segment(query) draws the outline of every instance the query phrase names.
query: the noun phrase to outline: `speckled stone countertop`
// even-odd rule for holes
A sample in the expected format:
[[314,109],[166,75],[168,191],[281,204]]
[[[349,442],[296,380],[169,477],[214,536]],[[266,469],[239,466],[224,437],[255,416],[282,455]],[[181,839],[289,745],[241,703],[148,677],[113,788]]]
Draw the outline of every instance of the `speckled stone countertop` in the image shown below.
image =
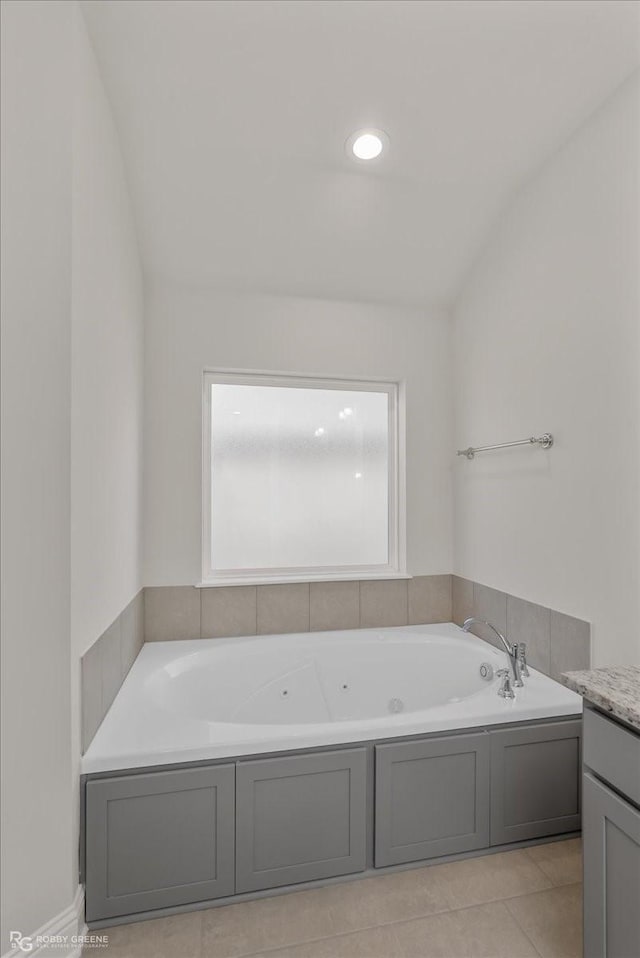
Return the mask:
[[627,666],[603,668],[563,673],[564,683],[599,708],[635,728],[640,732],[640,667]]

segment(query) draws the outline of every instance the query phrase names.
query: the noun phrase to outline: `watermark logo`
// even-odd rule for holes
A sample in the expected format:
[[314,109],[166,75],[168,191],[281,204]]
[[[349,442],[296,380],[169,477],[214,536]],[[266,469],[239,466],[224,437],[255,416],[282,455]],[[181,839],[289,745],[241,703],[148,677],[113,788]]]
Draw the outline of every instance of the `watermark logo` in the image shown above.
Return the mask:
[[19,931],[10,931],[9,938],[12,950],[28,953],[35,949],[45,948],[49,950],[58,950],[62,953],[66,950],[77,950],[79,946],[84,949],[93,948],[108,948],[109,935],[88,934],[84,935],[48,935],[26,936]]
[[23,952],[29,952],[33,950],[33,940],[31,937],[22,935],[22,933],[18,931],[10,931],[9,939],[13,949],[17,949]]

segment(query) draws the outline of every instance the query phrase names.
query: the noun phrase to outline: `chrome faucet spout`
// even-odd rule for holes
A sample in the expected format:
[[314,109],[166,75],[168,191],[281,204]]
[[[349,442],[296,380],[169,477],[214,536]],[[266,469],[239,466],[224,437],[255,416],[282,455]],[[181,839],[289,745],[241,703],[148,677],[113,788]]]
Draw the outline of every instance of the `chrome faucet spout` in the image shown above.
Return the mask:
[[518,643],[511,643],[502,633],[502,632],[491,623],[484,619],[473,616],[466,619],[462,626],[463,632],[468,632],[472,625],[477,624],[483,625],[490,629],[498,638],[508,656],[514,680],[515,687],[523,687],[522,674],[522,665]]

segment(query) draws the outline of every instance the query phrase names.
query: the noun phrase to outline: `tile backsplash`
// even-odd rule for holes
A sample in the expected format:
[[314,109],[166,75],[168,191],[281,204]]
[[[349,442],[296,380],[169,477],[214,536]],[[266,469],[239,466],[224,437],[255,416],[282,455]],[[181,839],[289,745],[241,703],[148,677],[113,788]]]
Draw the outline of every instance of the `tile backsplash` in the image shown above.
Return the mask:
[[81,733],[83,754],[88,747],[144,643],[144,607],[143,590],[140,591],[115,620],[84,654],[81,659]]
[[[457,576],[452,576],[452,605],[453,621],[460,625],[468,617],[474,615],[490,621],[512,641],[525,642],[527,646],[528,664],[560,682],[563,671],[588,669],[590,665],[590,623]],[[489,630],[479,626],[471,628],[475,634],[497,645],[498,641]]]
[[452,576],[448,575],[418,576],[410,579],[321,582],[203,588],[186,587],[153,587],[145,589],[145,640],[190,639],[394,626],[450,621],[452,612]]

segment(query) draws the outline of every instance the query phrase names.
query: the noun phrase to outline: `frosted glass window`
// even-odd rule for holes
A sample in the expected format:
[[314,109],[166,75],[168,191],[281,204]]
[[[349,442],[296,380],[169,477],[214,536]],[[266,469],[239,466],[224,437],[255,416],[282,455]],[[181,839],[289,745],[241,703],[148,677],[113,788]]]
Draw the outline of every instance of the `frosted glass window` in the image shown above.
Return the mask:
[[395,386],[349,388],[326,388],[314,384],[290,385],[283,379],[265,381],[252,382],[207,381],[210,471],[209,476],[209,555],[205,557],[205,576],[229,573],[273,574],[278,571],[388,569],[393,561],[395,446]]

